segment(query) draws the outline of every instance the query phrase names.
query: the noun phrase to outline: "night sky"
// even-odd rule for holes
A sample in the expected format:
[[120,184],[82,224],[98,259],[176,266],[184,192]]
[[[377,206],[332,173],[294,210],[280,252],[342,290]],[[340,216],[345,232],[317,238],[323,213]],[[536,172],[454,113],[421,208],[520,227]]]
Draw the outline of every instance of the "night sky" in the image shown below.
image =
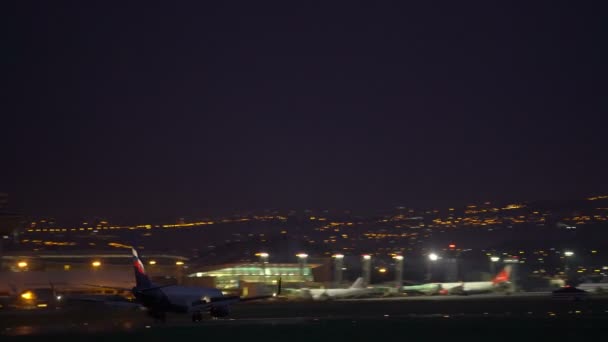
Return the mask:
[[170,2],[16,1],[1,5],[5,26],[2,60],[8,85],[3,95],[0,192],[9,193],[12,208],[24,214],[74,220],[95,215],[121,222],[164,220],[263,208],[366,210],[396,206],[428,206],[489,200],[564,199],[608,192],[606,11],[590,2],[522,2],[517,4],[501,1],[396,2],[360,5],[353,2],[312,4],[288,1],[271,4],[254,1],[232,2]]

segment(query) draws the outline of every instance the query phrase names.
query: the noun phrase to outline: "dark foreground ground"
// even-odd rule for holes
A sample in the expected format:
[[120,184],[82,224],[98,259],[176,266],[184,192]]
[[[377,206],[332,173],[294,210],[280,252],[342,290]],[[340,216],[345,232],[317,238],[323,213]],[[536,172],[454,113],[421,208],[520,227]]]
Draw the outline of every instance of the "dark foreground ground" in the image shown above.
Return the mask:
[[602,340],[608,336],[608,298],[596,298],[581,302],[552,300],[547,296],[495,296],[390,300],[311,302],[270,302],[235,305],[230,319],[210,320],[192,324],[187,316],[170,315],[166,324],[154,323],[143,311],[99,306],[81,306],[51,311],[0,311],[0,340],[105,341],[187,341],[194,340],[313,341],[377,341],[381,339],[417,341],[573,341],[590,338]]

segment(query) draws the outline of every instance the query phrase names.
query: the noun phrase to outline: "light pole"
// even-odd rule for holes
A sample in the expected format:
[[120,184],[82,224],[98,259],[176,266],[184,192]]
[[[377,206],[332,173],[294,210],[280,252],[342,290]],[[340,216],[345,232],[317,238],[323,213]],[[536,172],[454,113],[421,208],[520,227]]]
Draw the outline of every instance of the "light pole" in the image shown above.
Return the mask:
[[570,264],[569,259],[573,257],[575,252],[568,250],[563,252],[565,257],[564,260],[564,272],[567,278],[569,278]]
[[17,265],[20,271],[26,271],[28,266],[28,263],[25,261],[21,261],[17,263]]
[[392,258],[395,259],[395,278],[396,288],[399,289],[403,284],[403,259],[404,259],[402,255],[397,255]]
[[435,253],[431,253],[428,255],[427,270],[427,275],[426,277],[428,282],[430,282],[432,278],[432,271],[433,265],[439,258],[439,256]]
[[183,270],[184,262],[180,260],[179,260],[175,262],[176,268],[176,280],[178,284],[182,284],[183,280]]
[[304,282],[305,282],[306,278],[305,277],[305,270],[307,266],[307,260],[308,254],[304,253],[299,253],[295,256],[297,256],[299,263],[300,273],[301,281]]
[[342,281],[343,270],[343,263],[344,255],[342,254],[335,254],[331,257],[334,259],[334,283],[337,288]]
[[91,262],[92,270],[92,274],[96,281],[99,275],[98,273],[98,269],[100,269],[102,264],[101,261],[97,260],[93,260],[95,261]]
[[371,276],[371,255],[367,254],[363,254],[365,255],[362,255],[362,274],[364,282],[366,286],[370,284]]
[[262,272],[261,281],[265,283],[266,277],[266,264],[268,263],[269,253],[263,252],[256,253],[256,255],[257,257],[258,255],[261,264],[261,268]]
[[496,256],[491,256],[490,259],[490,271],[492,278],[495,274],[496,276],[496,263],[500,261],[500,257]]
[[94,270],[99,269],[101,266],[101,262],[99,261],[94,261],[91,263],[91,267],[92,266]]

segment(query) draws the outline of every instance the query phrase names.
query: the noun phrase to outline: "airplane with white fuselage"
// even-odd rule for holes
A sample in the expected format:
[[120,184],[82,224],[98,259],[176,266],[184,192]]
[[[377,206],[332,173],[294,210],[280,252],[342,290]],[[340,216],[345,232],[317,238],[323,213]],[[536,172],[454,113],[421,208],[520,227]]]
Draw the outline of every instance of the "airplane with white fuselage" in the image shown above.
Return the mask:
[[349,288],[338,288],[316,289],[301,289],[301,296],[305,298],[310,298],[314,300],[324,300],[338,298],[345,298],[356,297],[368,294],[372,289],[365,287],[364,284],[363,278],[359,277],[355,281]]
[[[228,316],[230,312],[229,305],[240,302],[263,299],[272,297],[280,294],[281,286],[281,282],[279,278],[278,283],[278,288],[276,294],[270,295],[252,297],[226,296],[217,288],[187,286],[171,285],[157,285],[153,284],[146,273],[144,266],[136,250],[132,247],[133,261],[135,274],[136,286],[131,289],[119,289],[130,291],[133,295],[135,299],[133,304],[143,306],[151,316],[160,321],[165,321],[167,312],[189,314],[192,316],[192,321],[201,321],[203,312],[208,312],[211,317],[215,318]],[[107,288],[114,288],[98,285],[92,285]],[[97,302],[100,300],[91,300]]]
[[490,281],[462,282],[438,283],[430,283],[418,285],[404,286],[400,289],[404,292],[415,292],[428,295],[445,294],[458,294],[465,295],[470,294],[485,293],[503,290],[506,290],[510,284],[511,266],[507,265]]

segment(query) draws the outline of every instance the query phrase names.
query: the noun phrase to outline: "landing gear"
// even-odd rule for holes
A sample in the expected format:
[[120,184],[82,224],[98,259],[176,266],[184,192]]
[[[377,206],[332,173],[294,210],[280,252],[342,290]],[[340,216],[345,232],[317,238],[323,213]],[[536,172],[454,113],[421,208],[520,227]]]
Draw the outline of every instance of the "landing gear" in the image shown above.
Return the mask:
[[192,322],[198,322],[202,321],[202,313],[199,311],[192,313]]
[[149,314],[154,318],[155,322],[165,323],[166,321],[166,313],[163,311],[153,311]]

